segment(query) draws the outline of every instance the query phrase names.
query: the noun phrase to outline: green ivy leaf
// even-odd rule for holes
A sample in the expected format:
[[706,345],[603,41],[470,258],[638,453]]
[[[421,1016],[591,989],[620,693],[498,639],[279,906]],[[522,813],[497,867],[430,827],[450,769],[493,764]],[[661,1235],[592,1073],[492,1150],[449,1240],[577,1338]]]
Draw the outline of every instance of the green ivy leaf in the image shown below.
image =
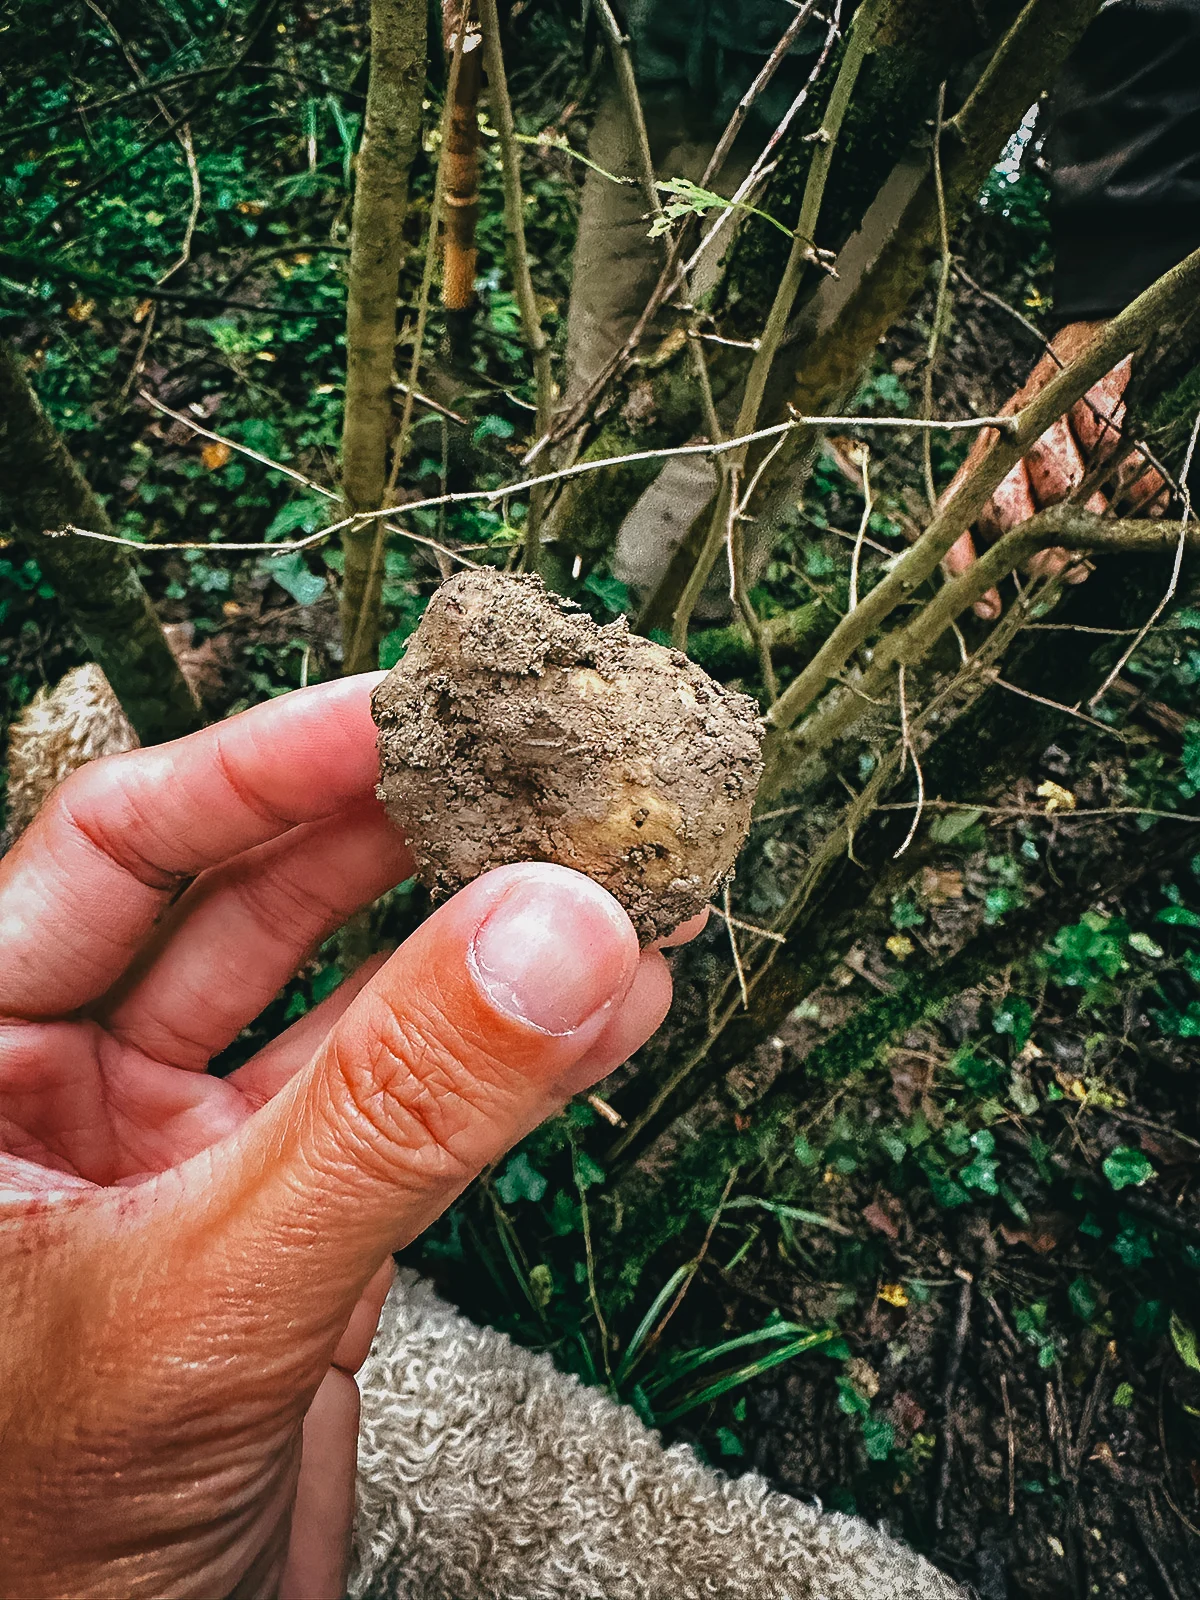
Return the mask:
[[1131,1221],[1127,1221],[1112,1243],[1111,1249],[1127,1267],[1139,1266],[1154,1256],[1154,1248],[1146,1232]]
[[579,1188],[585,1191],[589,1188],[606,1181],[606,1171],[587,1153],[581,1150],[575,1154],[575,1175]]
[[1194,928],[1200,928],[1200,913],[1183,906],[1170,906],[1160,911],[1156,917],[1156,921],[1173,926],[1180,926]]
[[1016,1052],[1021,1052],[1031,1037],[1033,1022],[1033,1011],[1028,1001],[1016,996],[1009,996],[995,1011],[993,1017],[993,1028],[996,1033],[1011,1035]]
[[862,1429],[864,1444],[868,1458],[873,1461],[880,1462],[886,1461],[894,1446],[895,1440],[894,1427],[890,1421],[880,1417],[870,1416],[863,1419]]
[[1134,1396],[1133,1386],[1127,1382],[1122,1382],[1115,1390],[1113,1396],[1113,1406],[1123,1409],[1128,1408],[1132,1403]]
[[998,1164],[996,1160],[978,1154],[974,1160],[961,1170],[958,1176],[964,1185],[990,1195],[998,1195],[999,1189],[996,1174]]
[[1076,1276],[1068,1287],[1068,1298],[1075,1313],[1083,1322],[1090,1322],[1096,1313],[1099,1301],[1096,1286],[1083,1276]]
[[1177,1315],[1172,1314],[1169,1326],[1171,1338],[1177,1353],[1186,1366],[1200,1373],[1200,1354],[1197,1347],[1197,1336],[1194,1330]]
[[840,1375],[836,1381],[838,1392],[838,1403],[841,1410],[845,1415],[865,1417],[869,1415],[870,1401],[857,1390],[850,1379]]
[[936,843],[950,843],[973,828],[984,813],[978,808],[948,811],[934,820],[929,829],[930,838]]
[[310,606],[323,595],[326,589],[326,578],[310,572],[301,551],[292,551],[285,554],[260,560],[259,567],[271,575],[276,583],[300,606]]
[[547,1188],[547,1179],[531,1165],[527,1155],[522,1151],[513,1156],[508,1163],[503,1174],[496,1180],[496,1189],[503,1203],[510,1205],[523,1201],[538,1202],[543,1198]]
[[511,438],[515,432],[514,424],[506,418],[495,414],[487,414],[476,423],[472,436],[473,442],[479,444],[490,438],[505,440]]
[[1118,1146],[1104,1161],[1103,1170],[1112,1188],[1117,1191],[1132,1186],[1140,1186],[1156,1175],[1153,1165],[1141,1150],[1126,1146]]

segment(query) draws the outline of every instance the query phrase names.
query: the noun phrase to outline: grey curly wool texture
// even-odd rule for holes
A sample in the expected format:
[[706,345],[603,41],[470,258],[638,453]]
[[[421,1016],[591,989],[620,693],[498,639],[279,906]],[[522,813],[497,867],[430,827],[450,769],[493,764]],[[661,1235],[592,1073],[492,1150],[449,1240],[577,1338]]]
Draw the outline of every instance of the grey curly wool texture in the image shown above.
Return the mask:
[[13,841],[24,831],[50,792],[79,767],[96,758],[137,748],[140,743],[100,666],[90,663],[71,669],[52,690],[41,689],[9,727],[7,763],[8,834]]
[[389,1297],[370,1357],[358,1377],[362,1393],[355,1562],[349,1600],[785,1600],[966,1600],[965,1592],[919,1557],[858,1519],[821,1512],[769,1488],[755,1473],[732,1479],[701,1464],[687,1446],[664,1447],[632,1410],[557,1370],[548,1356],[528,1353],[500,1333],[471,1324],[412,1272],[402,1272]]

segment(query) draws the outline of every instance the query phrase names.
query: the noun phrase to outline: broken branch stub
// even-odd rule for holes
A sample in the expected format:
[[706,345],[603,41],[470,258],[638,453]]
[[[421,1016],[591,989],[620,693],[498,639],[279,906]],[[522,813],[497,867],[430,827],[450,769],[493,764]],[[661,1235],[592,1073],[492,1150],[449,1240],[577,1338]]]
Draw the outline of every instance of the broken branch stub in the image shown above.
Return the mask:
[[761,724],[753,700],[722,687],[680,653],[631,634],[623,618],[602,628],[578,608],[549,594],[540,579],[481,569],[456,575],[435,594],[404,657],[372,695],[381,762],[380,797],[413,849],[422,879],[440,899],[500,864],[531,860],[553,861],[581,871],[605,887],[625,907],[643,944],[662,936],[703,909],[727,879],[747,832],[760,771]]

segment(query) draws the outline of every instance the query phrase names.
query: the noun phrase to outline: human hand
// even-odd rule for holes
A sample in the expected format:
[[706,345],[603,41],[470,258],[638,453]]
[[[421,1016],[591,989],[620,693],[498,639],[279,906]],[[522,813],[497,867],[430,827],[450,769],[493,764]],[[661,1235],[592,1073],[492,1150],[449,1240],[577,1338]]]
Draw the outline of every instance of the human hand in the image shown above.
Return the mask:
[[[976,524],[975,532],[989,544],[1043,510],[1069,499],[1092,469],[1112,459],[1121,446],[1121,427],[1127,411],[1123,398],[1131,375],[1131,360],[1127,357],[1040,438],[1020,463],[1005,478]],[[1017,413],[1090,343],[1103,323],[1082,321],[1063,328],[1024,386],[1000,411],[1005,416]],[[1162,516],[1168,505],[1168,490],[1161,476],[1135,452],[1119,469],[1115,499],[1128,515]],[[1033,576],[1065,576],[1065,581],[1078,584],[1087,578],[1087,567],[1064,550],[1053,548],[1038,552],[1025,569]],[[942,563],[949,577],[967,570],[976,559],[975,542],[969,530],[953,546]],[[991,429],[981,432],[947,492],[947,496],[972,472],[997,435]],[[974,604],[976,614],[989,621],[1000,617],[1002,606],[999,592],[992,588]],[[1098,491],[1086,501],[1086,510],[1103,514],[1111,502]]]
[[377,773],[368,676],[296,692],[179,742],[93,763],[64,783],[0,867],[0,1270],[6,1312],[0,1336],[0,1592],[9,1600],[260,1600],[341,1600],[354,1492],[357,1394],[352,1374],[365,1357],[391,1274],[391,1252],[420,1233],[490,1160],[637,1049],[665,1017],[670,977],[659,951],[640,951],[628,917],[607,893],[580,875],[548,864],[507,867],[478,880],[437,911],[390,959],[374,961],[225,1080],[205,1070],[322,940],[354,911],[412,873],[411,858],[373,796]]

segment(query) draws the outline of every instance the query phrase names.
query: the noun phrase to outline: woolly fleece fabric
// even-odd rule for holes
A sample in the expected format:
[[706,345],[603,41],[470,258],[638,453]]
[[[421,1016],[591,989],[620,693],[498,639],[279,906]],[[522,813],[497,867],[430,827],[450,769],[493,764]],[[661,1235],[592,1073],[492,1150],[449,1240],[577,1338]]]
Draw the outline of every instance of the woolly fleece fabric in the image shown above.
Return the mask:
[[824,1513],[771,1489],[753,1472],[734,1480],[701,1464],[687,1445],[666,1448],[633,1412],[493,1330],[472,1325],[412,1272],[402,1272],[389,1297],[370,1356],[359,1377],[362,1394],[355,1559],[349,1600],[786,1600],[966,1600],[966,1593],[918,1556],[859,1519]]

